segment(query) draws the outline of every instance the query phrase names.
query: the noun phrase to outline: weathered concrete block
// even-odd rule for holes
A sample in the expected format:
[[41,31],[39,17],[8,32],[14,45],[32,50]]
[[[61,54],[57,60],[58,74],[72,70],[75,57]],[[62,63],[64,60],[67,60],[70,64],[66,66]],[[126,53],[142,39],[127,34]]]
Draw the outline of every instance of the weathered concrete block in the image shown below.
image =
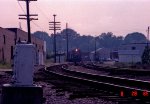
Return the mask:
[[16,86],[9,84],[4,84],[2,87],[2,99],[1,104],[42,104],[43,102],[43,90],[41,86]]

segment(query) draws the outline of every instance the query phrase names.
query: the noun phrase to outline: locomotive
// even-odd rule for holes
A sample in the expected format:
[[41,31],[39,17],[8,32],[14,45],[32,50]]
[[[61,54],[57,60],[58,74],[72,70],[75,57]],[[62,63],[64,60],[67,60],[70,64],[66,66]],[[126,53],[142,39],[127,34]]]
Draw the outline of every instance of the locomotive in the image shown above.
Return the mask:
[[75,49],[73,49],[70,53],[69,51],[69,55],[68,59],[70,62],[74,62],[76,65],[77,62],[81,62],[82,60],[82,56],[81,58],[82,54],[81,56],[81,50],[77,48]]

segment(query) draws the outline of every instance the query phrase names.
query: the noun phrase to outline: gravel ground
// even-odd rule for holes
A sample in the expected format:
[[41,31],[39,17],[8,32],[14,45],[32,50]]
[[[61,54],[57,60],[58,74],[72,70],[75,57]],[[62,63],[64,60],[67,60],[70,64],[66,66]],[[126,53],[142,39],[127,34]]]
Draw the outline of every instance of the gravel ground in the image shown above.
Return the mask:
[[38,82],[36,83],[43,86],[44,98],[45,96],[46,100],[45,104],[118,104],[110,101],[105,101],[96,97],[90,98],[80,98],[72,100],[69,99],[69,94],[70,96],[69,92],[66,91],[62,92],[56,92],[56,89],[51,88],[53,87],[53,85],[43,82]]
[[[96,98],[98,97],[88,98],[78,98],[71,100],[73,99],[69,99],[69,97],[70,93],[66,91],[60,92],[59,92],[54,88],[53,87],[55,86],[43,80],[43,76],[44,77],[41,72],[43,71],[40,70],[36,72],[34,76],[34,77],[39,80],[34,81],[35,84],[40,85],[43,87],[43,95],[45,99],[46,97],[46,100],[44,104],[117,104],[117,103],[109,101],[106,101],[102,99]],[[0,95],[1,93],[1,88],[2,84],[11,83],[12,73],[10,72],[0,72]]]
[[53,87],[55,86],[53,85],[47,81],[43,79],[43,76],[40,71],[39,72],[35,74],[36,79],[35,84],[41,85],[43,88],[44,96],[46,99],[46,100],[45,104],[117,104],[117,103],[109,101],[104,100],[97,97],[83,98],[69,99],[69,97],[71,93],[66,91],[57,91],[57,89]]

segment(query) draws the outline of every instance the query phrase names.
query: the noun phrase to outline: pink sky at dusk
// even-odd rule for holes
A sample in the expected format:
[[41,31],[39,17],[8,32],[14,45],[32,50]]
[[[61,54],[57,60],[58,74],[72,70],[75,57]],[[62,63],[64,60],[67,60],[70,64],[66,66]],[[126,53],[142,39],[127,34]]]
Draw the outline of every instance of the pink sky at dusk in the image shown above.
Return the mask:
[[[53,32],[48,30],[49,26],[48,23],[49,21],[53,21],[53,14],[57,14],[56,19],[56,20],[61,22],[61,28],[64,29],[65,27],[66,21],[69,25],[69,27],[73,29],[82,35],[88,35],[90,34],[95,35],[99,35],[104,32],[112,32],[116,35],[120,35],[124,36],[129,33],[137,31],[142,33],[146,35],[146,30],[149,25],[150,27],[150,0],[38,0],[38,1],[30,3],[30,9],[31,13],[37,13],[38,15],[38,21],[31,22],[31,29],[32,33],[39,30],[40,31],[45,31],[49,33]],[[0,3],[0,14],[1,12],[0,26],[5,28],[10,27],[19,27],[19,22],[21,22],[23,30],[27,31],[26,30],[26,21],[24,20],[19,20],[18,18],[18,14],[24,14],[24,13],[20,7],[17,0],[1,0]],[[20,1],[21,6],[26,10],[25,3],[26,2]],[[34,25],[36,24],[40,25],[38,26]]]

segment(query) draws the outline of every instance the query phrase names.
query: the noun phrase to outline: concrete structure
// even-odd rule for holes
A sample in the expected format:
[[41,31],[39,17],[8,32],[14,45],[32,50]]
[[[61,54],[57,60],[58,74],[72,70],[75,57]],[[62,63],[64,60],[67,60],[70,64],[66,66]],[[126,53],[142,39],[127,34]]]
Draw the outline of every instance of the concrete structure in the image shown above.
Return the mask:
[[33,44],[19,43],[21,44],[16,44],[15,50],[14,53],[14,65],[13,69],[14,75],[14,84],[17,85],[29,86],[33,85],[33,78],[34,66],[36,63],[35,64],[36,58],[36,49],[34,45]]
[[[27,32],[24,31],[20,29],[16,28],[11,28],[3,29],[5,28],[0,28],[0,61],[2,62],[11,63],[11,62],[13,58],[14,48],[16,43],[22,41],[27,41],[28,39],[28,37]],[[37,50],[36,53],[37,59],[36,63],[42,65],[43,65],[46,58],[46,45],[44,41],[37,38],[32,35],[31,37],[31,41],[33,41],[30,43],[34,44]]]
[[1,101],[0,103],[3,104],[43,104],[43,91],[42,87],[37,85],[33,84],[33,75],[34,67],[36,59],[36,49],[35,45],[31,44],[27,44],[26,42],[21,42],[18,44],[16,44],[14,53],[14,65],[13,69],[14,83],[10,84],[3,84],[2,89]]
[[144,43],[131,43],[129,44],[125,44],[121,45],[120,49],[118,51],[119,58],[119,62],[132,63],[134,63],[141,62],[141,58],[146,45],[150,45],[150,44]]

